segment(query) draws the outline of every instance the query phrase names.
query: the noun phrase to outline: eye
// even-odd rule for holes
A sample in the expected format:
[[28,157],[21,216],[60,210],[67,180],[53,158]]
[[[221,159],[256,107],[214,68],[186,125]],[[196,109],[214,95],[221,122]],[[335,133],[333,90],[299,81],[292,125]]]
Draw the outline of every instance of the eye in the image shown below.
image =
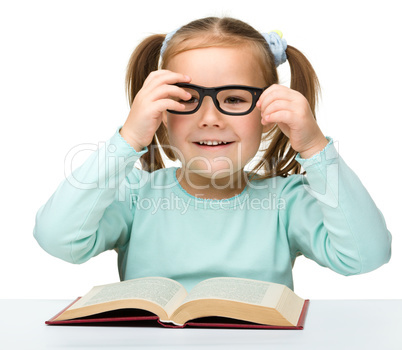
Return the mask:
[[233,104],[238,104],[246,102],[244,99],[238,97],[230,96],[231,97],[227,97],[224,101],[224,103]]
[[198,103],[199,101],[197,97],[196,96],[192,96],[190,99],[186,100],[179,99],[181,100],[177,101],[183,104],[191,104]]

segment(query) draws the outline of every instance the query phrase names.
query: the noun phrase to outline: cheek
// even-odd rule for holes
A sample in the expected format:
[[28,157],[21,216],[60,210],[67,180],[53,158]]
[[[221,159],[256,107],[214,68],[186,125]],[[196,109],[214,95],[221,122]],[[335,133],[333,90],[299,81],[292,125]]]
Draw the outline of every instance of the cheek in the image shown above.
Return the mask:
[[173,137],[177,132],[177,130],[180,126],[180,124],[178,123],[176,118],[172,117],[168,117],[167,120],[167,126],[169,137]]
[[183,116],[168,116],[166,125],[167,127],[169,139],[171,145],[175,145],[180,142],[180,141],[183,137],[188,124],[188,117],[187,119],[182,117]]
[[258,148],[260,144],[263,131],[263,126],[261,123],[261,118],[259,114],[254,114],[249,116],[250,120],[249,118],[248,122],[240,129],[243,130],[244,136],[248,141],[254,145],[254,149],[256,147]]

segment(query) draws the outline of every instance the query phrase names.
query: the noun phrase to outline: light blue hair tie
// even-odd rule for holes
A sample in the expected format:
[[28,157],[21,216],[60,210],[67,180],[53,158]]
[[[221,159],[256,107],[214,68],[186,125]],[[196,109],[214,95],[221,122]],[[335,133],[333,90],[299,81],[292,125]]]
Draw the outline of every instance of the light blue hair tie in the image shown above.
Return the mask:
[[268,33],[261,33],[265,39],[268,43],[272,53],[273,53],[276,67],[285,62],[286,62],[287,58],[286,54],[287,44],[286,40],[282,38],[282,33],[279,31],[275,30]]
[[[287,44],[286,40],[282,38],[282,32],[275,30],[277,31],[272,31],[268,33],[261,33],[269,45],[272,53],[273,53],[276,67],[285,62],[286,62],[287,58],[286,54]],[[179,28],[167,34],[162,44],[160,52],[160,56],[164,56],[163,55],[166,49],[169,41],[180,28]]]
[[160,56],[164,56],[163,55],[167,47],[167,45],[170,40],[173,36],[180,28],[177,28],[177,29],[171,32],[166,35],[164,40],[162,44],[162,46],[160,52]]

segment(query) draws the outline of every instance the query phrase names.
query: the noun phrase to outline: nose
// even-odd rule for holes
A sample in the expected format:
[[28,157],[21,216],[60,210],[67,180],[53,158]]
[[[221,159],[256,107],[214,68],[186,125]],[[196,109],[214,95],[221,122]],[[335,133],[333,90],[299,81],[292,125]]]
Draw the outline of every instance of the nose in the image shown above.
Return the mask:
[[216,127],[221,128],[225,125],[223,116],[221,112],[217,109],[211,97],[209,96],[205,96],[202,102],[200,109],[196,112],[199,117],[198,124],[200,128],[211,127]]

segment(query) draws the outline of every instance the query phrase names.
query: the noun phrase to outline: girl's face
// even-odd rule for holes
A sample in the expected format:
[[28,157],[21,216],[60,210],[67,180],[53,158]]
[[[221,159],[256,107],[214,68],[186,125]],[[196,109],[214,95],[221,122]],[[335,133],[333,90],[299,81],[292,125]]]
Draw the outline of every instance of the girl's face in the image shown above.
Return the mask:
[[[217,110],[211,98],[206,95],[199,110],[193,114],[181,115],[166,112],[163,121],[167,127],[170,143],[173,150],[183,164],[183,168],[204,177],[214,179],[221,179],[232,175],[240,171],[255,155],[260,145],[262,133],[269,130],[270,126],[261,124],[261,114],[259,109],[255,108],[251,113],[241,116],[233,116],[223,114]],[[178,54],[169,61],[166,69],[187,75],[191,78],[192,84],[208,87],[215,87],[233,84],[263,88],[266,84],[259,66],[252,50],[248,47],[228,48],[211,47],[191,50]],[[228,143],[216,146],[199,145],[200,141],[223,141]]]

